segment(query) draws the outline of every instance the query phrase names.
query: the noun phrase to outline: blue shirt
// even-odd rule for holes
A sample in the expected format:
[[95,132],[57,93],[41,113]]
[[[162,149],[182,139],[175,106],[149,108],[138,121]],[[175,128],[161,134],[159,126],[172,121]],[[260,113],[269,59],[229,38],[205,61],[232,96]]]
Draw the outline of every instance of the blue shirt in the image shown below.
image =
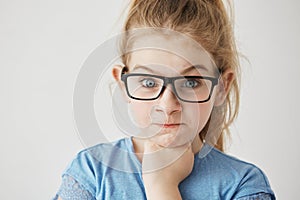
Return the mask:
[[[81,193],[85,193],[88,199],[99,199],[103,200],[107,199],[114,200],[126,199],[135,200],[141,200],[146,199],[145,191],[142,178],[142,167],[134,153],[133,146],[131,138],[125,138],[112,143],[99,144],[86,149],[80,152],[63,173],[63,177],[71,177],[74,183],[78,184],[75,188],[82,190]],[[180,183],[179,188],[183,200],[201,200],[220,199],[224,200],[235,199],[276,199],[265,174],[259,168],[254,165],[225,154],[205,143],[199,153],[195,154],[193,170],[189,176]],[[62,184],[58,194],[62,197],[68,193]]]

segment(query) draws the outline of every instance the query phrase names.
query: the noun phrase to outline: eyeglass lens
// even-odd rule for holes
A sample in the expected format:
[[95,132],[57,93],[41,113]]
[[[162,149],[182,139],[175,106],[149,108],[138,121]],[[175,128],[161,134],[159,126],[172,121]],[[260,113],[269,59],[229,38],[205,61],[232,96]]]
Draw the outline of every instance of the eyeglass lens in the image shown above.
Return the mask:
[[[212,86],[212,82],[209,80],[201,78],[186,78],[182,77],[174,80],[175,94],[180,98],[184,100],[191,101],[204,101],[209,97]],[[128,91],[132,97],[140,99],[146,99],[144,100],[150,99],[157,98],[161,92],[163,88],[164,84],[164,80],[160,78],[148,76],[127,76],[127,85]]]

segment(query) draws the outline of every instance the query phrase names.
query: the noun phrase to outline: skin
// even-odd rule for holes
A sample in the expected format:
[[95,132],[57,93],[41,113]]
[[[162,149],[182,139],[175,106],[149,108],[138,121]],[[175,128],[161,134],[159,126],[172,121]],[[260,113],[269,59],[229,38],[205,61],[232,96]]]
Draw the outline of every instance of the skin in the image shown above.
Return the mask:
[[[164,92],[157,100],[149,101],[143,101],[131,99],[128,99],[132,118],[136,125],[140,127],[144,131],[140,138],[134,138],[133,142],[136,148],[136,151],[142,154],[145,140],[142,139],[145,135],[154,143],[164,147],[173,147],[180,146],[193,141],[195,137],[202,129],[206,123],[209,117],[215,101],[215,90],[210,101],[201,104],[195,103],[189,103],[183,102],[177,99],[172,90],[169,84]],[[165,51],[155,50],[141,50],[141,51],[132,52],[129,64],[130,73],[143,73],[160,75],[173,77],[176,76],[188,75],[193,76],[202,75],[214,77],[213,69],[207,68],[206,70],[191,68],[191,63],[190,63],[176,55]],[[122,66],[116,66],[113,70],[113,75],[125,92],[124,84],[119,79]],[[175,125],[171,127],[167,127],[163,124]],[[142,65],[148,67],[138,67]]]
[[[117,65],[113,68],[112,73],[115,79],[124,91],[124,95],[127,99],[134,123],[141,128],[143,135],[140,137],[133,137],[133,143],[135,152],[143,167],[143,179],[146,191],[147,199],[182,199],[178,187],[179,183],[191,173],[194,162],[194,154],[200,151],[203,144],[198,135],[205,125],[208,120],[214,106],[219,106],[223,104],[228,93],[234,77],[233,71],[229,68],[223,72],[220,84],[215,87],[211,98],[208,102],[202,103],[189,103],[183,102],[177,99],[169,85],[162,95],[158,99],[150,101],[144,101],[129,99],[126,95],[124,83],[120,79],[122,67]],[[207,69],[194,69],[188,70],[193,63],[188,62],[184,59],[172,53],[164,51],[148,49],[149,50],[142,50],[131,53],[128,65],[129,69],[129,73],[143,73],[160,75],[169,77],[183,75],[201,75],[215,77],[213,66],[205,66]],[[202,52],[200,58],[210,59],[207,55]],[[182,43],[181,47],[188,51],[189,47]],[[166,159],[170,162],[159,165],[160,162]],[[195,57],[196,52],[192,49],[189,53]]]

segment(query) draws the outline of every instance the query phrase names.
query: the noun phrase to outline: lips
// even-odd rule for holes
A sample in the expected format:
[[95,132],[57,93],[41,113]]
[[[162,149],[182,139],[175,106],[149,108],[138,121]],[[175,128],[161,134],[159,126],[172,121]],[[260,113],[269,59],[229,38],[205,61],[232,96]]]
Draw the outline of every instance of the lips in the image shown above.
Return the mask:
[[162,123],[164,124],[158,123],[154,123],[154,124],[159,126],[163,128],[177,128],[181,125],[183,124],[181,123]]
[[165,128],[174,128],[180,126],[180,124],[163,124],[162,126]]

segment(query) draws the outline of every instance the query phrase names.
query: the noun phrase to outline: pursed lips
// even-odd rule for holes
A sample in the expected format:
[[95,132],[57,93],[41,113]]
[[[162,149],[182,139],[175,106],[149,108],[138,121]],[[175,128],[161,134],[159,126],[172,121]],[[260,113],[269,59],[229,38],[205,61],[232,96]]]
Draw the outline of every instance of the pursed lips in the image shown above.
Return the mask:
[[184,124],[182,123],[171,123],[167,122],[169,123],[152,123],[155,125],[165,128],[176,128]]

